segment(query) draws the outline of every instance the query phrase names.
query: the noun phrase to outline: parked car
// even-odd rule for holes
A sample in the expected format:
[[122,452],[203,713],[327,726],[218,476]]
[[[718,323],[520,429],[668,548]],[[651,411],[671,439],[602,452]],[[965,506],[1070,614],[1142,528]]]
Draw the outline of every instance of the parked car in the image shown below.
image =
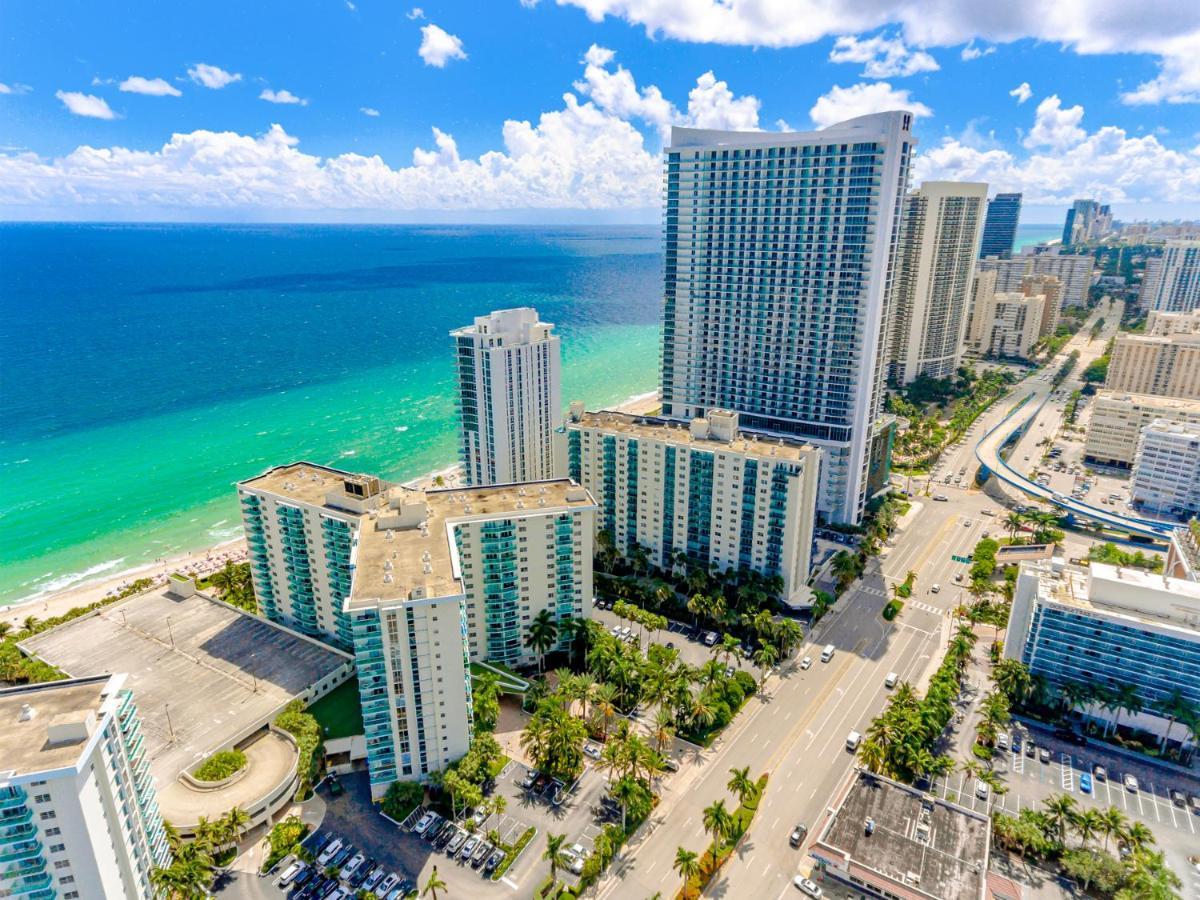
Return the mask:
[[1080,790],[1084,793],[1091,793],[1093,786],[1092,777],[1086,773],[1081,773],[1079,777],[1079,784]]
[[400,880],[398,876],[393,873],[389,873],[379,885],[376,893],[385,898],[398,884]]
[[1130,773],[1126,773],[1123,778],[1123,784],[1126,789],[1131,792],[1137,792],[1139,788],[1139,784],[1137,778]]
[[496,849],[488,858],[484,866],[483,871],[487,874],[493,872],[503,859],[506,852],[500,849]]
[[1103,782],[1107,781],[1107,775],[1106,768],[1100,764],[1095,764],[1093,767],[1093,775],[1097,781]]
[[493,850],[493,846],[485,841],[481,841],[471,857],[470,863],[473,868],[478,868],[486,858],[490,855]]
[[344,844],[342,840],[338,838],[329,843],[320,853],[317,858],[318,864],[323,867],[329,864],[342,848]]
[[432,825],[437,817],[435,813],[431,812],[425,812],[416,823],[411,830],[418,836],[423,835],[430,825]]
[[350,859],[342,869],[341,874],[342,878],[347,879],[351,878],[359,868],[366,860],[365,854],[358,852],[354,857]]
[[461,849],[460,855],[461,859],[465,861],[470,859],[480,842],[478,838],[471,836],[464,843]]
[[589,757],[593,759],[599,759],[601,755],[601,749],[597,744],[590,742],[586,742],[582,751]]
[[1178,807],[1185,808],[1187,804],[1187,799],[1184,793],[1178,789],[1173,788],[1169,790],[1169,795],[1173,804]]
[[362,888],[367,891],[375,891],[383,880],[386,874],[385,869],[381,866],[376,865],[362,884]]
[[800,666],[801,670],[806,670],[812,666],[812,660],[811,656],[806,656],[801,659]]
[[1050,761],[1051,755],[1048,748],[1043,747],[1038,750],[1038,759],[1044,764],[1048,764]]
[[815,898],[822,898],[822,891],[821,887],[812,881],[799,875],[796,875],[793,882],[795,887],[808,897]]
[[467,838],[467,833],[460,829],[456,829],[456,833],[450,840],[446,847],[447,856],[454,857],[458,852]]

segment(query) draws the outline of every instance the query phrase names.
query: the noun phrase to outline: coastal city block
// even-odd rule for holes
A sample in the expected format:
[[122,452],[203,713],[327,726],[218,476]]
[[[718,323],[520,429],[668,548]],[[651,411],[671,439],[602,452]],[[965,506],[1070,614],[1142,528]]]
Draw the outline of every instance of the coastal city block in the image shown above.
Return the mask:
[[919,121],[903,108],[799,132],[672,127],[662,150],[661,317],[657,350],[639,363],[658,378],[655,392],[595,410],[566,392],[570,339],[531,307],[486,308],[444,337],[452,367],[459,459],[413,481],[306,458],[270,459],[232,485],[245,541],[122,585],[84,606],[56,598],[0,619],[0,897],[49,898],[574,898],[925,898],[1200,897],[1200,223],[1122,223],[1102,195],[1070,203],[1059,239],[1016,248],[1023,196],[982,182],[914,181]]

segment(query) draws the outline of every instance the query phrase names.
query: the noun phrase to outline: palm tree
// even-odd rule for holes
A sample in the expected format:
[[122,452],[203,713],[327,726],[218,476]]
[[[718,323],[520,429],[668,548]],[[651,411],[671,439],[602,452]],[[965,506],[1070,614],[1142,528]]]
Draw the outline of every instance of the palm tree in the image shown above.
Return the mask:
[[883,774],[887,761],[887,754],[882,745],[877,740],[867,739],[860,744],[858,755],[861,762],[869,771],[878,774]]
[[689,716],[693,724],[698,723],[704,727],[712,724],[716,715],[709,696],[703,691],[697,691],[692,697],[689,708]]
[[1128,826],[1128,820],[1124,813],[1114,806],[1109,806],[1101,812],[1098,824],[1100,833],[1104,835],[1103,851],[1107,852],[1107,845],[1110,839],[1114,837],[1121,839],[1125,836]]
[[741,644],[733,634],[724,633],[720,644],[714,646],[714,653],[722,657],[727,665],[734,658],[741,658]]
[[600,722],[603,738],[607,740],[608,730],[617,713],[615,702],[617,695],[616,687],[607,683],[599,683],[596,688],[593,697],[593,717]]
[[543,670],[545,654],[555,646],[558,630],[557,623],[549,610],[543,609],[534,617],[529,626],[529,632],[525,640],[525,645],[539,654],[539,672]]
[[841,550],[832,559],[831,567],[841,589],[847,587],[858,575],[858,561],[856,557],[845,550]]
[[660,704],[656,711],[651,739],[656,751],[660,753],[674,740],[674,717],[671,710]]
[[1072,824],[1076,816],[1077,804],[1073,798],[1065,794],[1055,794],[1046,799],[1043,804],[1046,814],[1057,830],[1059,842],[1065,844],[1068,825]]
[[1081,839],[1081,847],[1085,847],[1090,839],[1102,831],[1104,826],[1101,813],[1095,809],[1088,809],[1075,816],[1073,821],[1074,829]]
[[1164,750],[1174,724],[1180,720],[1186,721],[1195,714],[1196,708],[1179,688],[1174,688],[1169,695],[1157,703],[1152,707],[1155,711],[1168,718],[1168,726],[1160,741],[1159,750]]
[[710,607],[710,600],[704,595],[698,592],[693,594],[687,602],[686,607],[693,615],[693,625],[697,625],[700,617],[706,615]]
[[1009,532],[1010,540],[1015,542],[1017,536],[1025,522],[1025,518],[1022,514],[1015,511],[1010,511],[1005,517],[1003,521],[1003,525]]
[[731,777],[727,785],[728,789],[737,796],[741,805],[746,805],[748,799],[756,795],[758,788],[756,783],[749,775],[749,767],[744,767],[740,769],[734,768],[729,769]]
[[682,847],[677,847],[677,851],[673,866],[683,880],[686,885],[694,877],[699,874],[700,868],[697,854]]
[[10,633],[12,629],[12,624],[8,622],[0,622],[0,639],[2,639]]
[[1002,659],[993,667],[992,678],[998,689],[1002,690],[1013,705],[1021,705],[1029,696],[1033,686],[1031,677],[1027,666],[1018,659]]
[[1135,821],[1126,828],[1123,838],[1127,846],[1133,851],[1138,851],[1157,843],[1152,831],[1143,822]]
[[31,615],[24,618],[22,622],[22,629],[31,635],[40,623],[37,617]]
[[760,670],[760,687],[764,683],[768,672],[778,659],[778,652],[773,644],[762,644],[753,654],[753,660],[755,664]]
[[422,896],[431,895],[433,900],[437,900],[439,890],[447,890],[447,884],[439,877],[437,867],[434,866],[429,878],[424,886],[422,890]]
[[557,871],[559,867],[569,865],[569,861],[563,852],[563,847],[567,838],[567,834],[559,834],[547,833],[547,848],[542,858],[550,863],[551,882],[557,882]]
[[237,843],[242,837],[251,820],[250,816],[243,808],[235,806],[226,814],[225,819],[230,829],[232,836],[232,842]]
[[713,837],[712,852],[712,861],[714,865],[719,853],[719,846],[728,835],[732,826],[732,817],[726,808],[724,800],[719,799],[703,810],[703,828]]
[[1119,727],[1119,723],[1122,711],[1134,714],[1143,710],[1144,702],[1136,685],[1129,683],[1123,683],[1117,687],[1114,700],[1115,706],[1114,733]]

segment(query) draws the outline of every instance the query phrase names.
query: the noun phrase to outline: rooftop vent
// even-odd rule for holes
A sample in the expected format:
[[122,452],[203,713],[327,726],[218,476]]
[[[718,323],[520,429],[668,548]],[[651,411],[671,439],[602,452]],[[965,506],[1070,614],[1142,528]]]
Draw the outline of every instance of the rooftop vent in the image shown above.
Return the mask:
[[19,716],[19,721],[24,722],[33,719],[36,715],[36,711],[30,704],[26,703],[22,705]]
[[389,572],[393,570],[394,567],[392,562],[390,560],[386,560],[384,564],[384,570]]
[[917,842],[924,844],[928,844],[930,839],[931,832],[930,827],[926,824],[922,823],[917,826],[915,833],[915,838]]
[[431,574],[432,570],[431,564],[428,561],[423,564],[423,574]]
[[920,885],[920,877],[918,873],[911,871],[905,872],[904,881],[907,883],[913,885]]
[[383,577],[383,583],[388,584],[393,583],[393,576],[389,573],[385,573]]

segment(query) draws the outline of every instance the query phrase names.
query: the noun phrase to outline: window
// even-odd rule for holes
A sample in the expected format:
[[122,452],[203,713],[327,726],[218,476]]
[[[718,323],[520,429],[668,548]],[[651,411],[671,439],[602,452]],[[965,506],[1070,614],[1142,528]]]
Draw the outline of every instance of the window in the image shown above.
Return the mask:
[[64,869],[70,867],[70,860],[59,860],[54,863],[54,869]]
[[52,810],[40,813],[40,819],[44,821],[56,818],[56,813]]
[[34,796],[34,802],[39,804],[49,802],[51,798],[49,794],[40,794]]
[[53,837],[57,836],[61,834],[61,829],[58,827],[53,827],[46,829],[45,834],[48,837]]

